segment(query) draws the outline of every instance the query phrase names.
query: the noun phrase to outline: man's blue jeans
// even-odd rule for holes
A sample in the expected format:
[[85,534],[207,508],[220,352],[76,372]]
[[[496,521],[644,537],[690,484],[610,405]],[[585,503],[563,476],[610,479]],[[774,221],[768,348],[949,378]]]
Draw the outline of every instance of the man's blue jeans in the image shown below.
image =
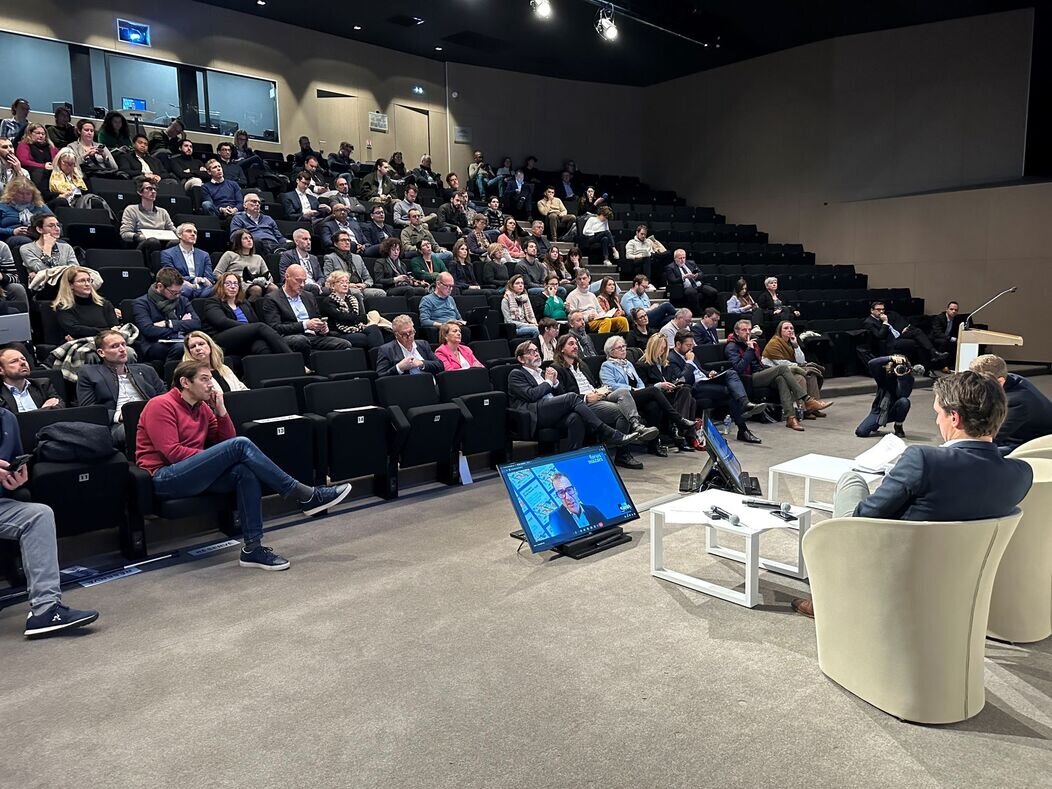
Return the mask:
[[254,547],[261,542],[263,531],[261,498],[263,485],[286,497],[293,493],[298,484],[296,480],[284,472],[258,449],[252,441],[244,437],[235,437],[210,447],[187,459],[159,469],[152,478],[156,495],[167,497],[182,497],[198,495],[205,492],[220,493],[236,491],[238,511],[246,547]]

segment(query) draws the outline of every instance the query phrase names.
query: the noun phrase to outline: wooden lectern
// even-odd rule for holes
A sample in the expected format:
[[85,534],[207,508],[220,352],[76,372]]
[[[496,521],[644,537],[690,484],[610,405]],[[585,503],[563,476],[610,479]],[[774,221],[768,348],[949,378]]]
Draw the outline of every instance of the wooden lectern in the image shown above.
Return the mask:
[[1023,346],[1023,338],[1018,335],[986,330],[974,329],[966,329],[962,322],[958,333],[956,371],[968,370],[969,365],[979,354],[979,345]]

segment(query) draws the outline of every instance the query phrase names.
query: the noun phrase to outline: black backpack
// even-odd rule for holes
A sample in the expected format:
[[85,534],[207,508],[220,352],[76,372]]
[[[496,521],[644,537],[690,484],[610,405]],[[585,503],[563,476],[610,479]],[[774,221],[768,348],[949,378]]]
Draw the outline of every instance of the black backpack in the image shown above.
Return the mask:
[[37,442],[36,454],[39,461],[81,463],[108,459],[118,451],[114,448],[111,432],[107,426],[85,422],[59,422],[44,427],[36,434]]

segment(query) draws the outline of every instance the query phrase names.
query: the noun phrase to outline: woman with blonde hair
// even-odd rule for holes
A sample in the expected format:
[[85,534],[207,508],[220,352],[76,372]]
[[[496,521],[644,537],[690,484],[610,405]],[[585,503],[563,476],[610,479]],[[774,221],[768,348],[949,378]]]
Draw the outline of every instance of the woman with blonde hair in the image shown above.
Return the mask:
[[45,204],[41,193],[28,177],[14,177],[7,184],[0,196],[0,239],[13,249],[17,246],[28,243],[33,240],[30,234],[30,228],[33,217],[39,214],[53,214]]
[[83,337],[93,337],[104,329],[119,330],[120,313],[112,304],[98,293],[94,285],[95,272],[88,268],[77,266],[71,266],[61,275],[58,294],[51,305],[60,328],[67,341]]
[[469,347],[462,344],[462,333],[460,324],[455,321],[448,321],[439,327],[439,347],[435,349],[435,355],[443,364],[446,371],[453,371],[475,367],[484,367],[482,363],[478,361]]
[[53,161],[58,151],[54,146],[50,144],[45,126],[37,123],[30,123],[16,148],[16,156],[23,167],[30,171],[34,169],[41,170],[53,170]]
[[208,362],[212,373],[213,379],[217,382],[224,393],[232,391],[246,391],[248,388],[225,363],[223,350],[205,332],[198,330],[193,330],[183,340],[184,352],[181,362],[194,361],[201,361]]
[[[686,419],[694,421],[695,403],[690,387],[677,380],[678,376],[668,362],[669,352],[668,341],[664,335],[656,333],[649,338],[643,354],[636,366],[644,383],[656,387],[661,390],[678,414]],[[673,430],[673,438],[679,451],[701,450],[703,448],[694,430],[679,431]]]
[[330,273],[324,282],[328,293],[319,300],[319,308],[322,318],[328,320],[329,336],[347,340],[357,347],[370,348],[384,344],[386,340],[379,326],[369,325],[367,316],[360,305],[357,297],[350,292],[350,275],[347,271],[337,270]]
[[505,251],[501,244],[494,242],[488,246],[483,266],[482,277],[482,285],[486,288],[498,292],[502,292],[509,278],[510,274],[507,264],[504,259]]

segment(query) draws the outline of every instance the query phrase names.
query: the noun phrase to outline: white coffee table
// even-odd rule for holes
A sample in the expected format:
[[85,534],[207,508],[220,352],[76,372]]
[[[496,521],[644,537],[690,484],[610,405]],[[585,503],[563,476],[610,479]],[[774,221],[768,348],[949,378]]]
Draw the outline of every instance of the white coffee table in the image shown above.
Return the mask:
[[[769,467],[768,494],[769,499],[773,501],[781,501],[779,494],[779,483],[782,476],[804,478],[804,506],[808,508],[832,513],[833,507],[831,503],[813,500],[811,493],[811,482],[836,483],[843,474],[853,469],[855,463],[853,459],[835,457],[813,453]],[[883,479],[882,475],[861,473],[868,485]]]
[[[790,513],[798,517],[796,521],[786,522],[775,517],[767,510],[746,507],[740,494],[712,490],[687,496],[651,509],[651,576],[747,607],[755,607],[760,601],[758,584],[760,568],[803,580],[807,575],[801,547],[802,540],[810,524],[810,511],[802,507],[793,507]],[[663,543],[665,525],[696,524],[706,527],[706,549],[708,553],[742,563],[745,567],[745,588],[744,592],[666,568]],[[760,557],[760,534],[779,529],[795,532],[797,536],[797,561],[794,565]],[[719,540],[720,532],[744,537],[745,552],[722,547]],[[704,512],[714,505],[739,516],[740,524],[732,525],[726,519],[711,519]]]

